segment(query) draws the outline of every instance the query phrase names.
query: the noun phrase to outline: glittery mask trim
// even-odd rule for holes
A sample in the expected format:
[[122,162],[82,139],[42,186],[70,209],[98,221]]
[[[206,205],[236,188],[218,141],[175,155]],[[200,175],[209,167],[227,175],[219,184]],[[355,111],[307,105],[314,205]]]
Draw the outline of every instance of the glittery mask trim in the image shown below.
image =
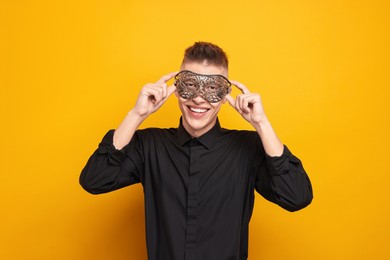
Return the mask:
[[185,99],[192,99],[199,95],[207,101],[211,103],[215,103],[221,101],[226,95],[230,93],[231,88],[231,84],[229,80],[225,77],[217,74],[213,75],[209,75],[199,74],[187,70],[183,70],[175,76],[175,85],[178,92],[181,97]]

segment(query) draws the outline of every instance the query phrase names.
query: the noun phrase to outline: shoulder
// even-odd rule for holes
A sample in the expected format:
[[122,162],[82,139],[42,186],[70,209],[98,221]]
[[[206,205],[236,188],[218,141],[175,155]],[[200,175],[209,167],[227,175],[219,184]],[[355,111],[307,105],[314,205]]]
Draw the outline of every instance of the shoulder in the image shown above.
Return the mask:
[[260,137],[256,131],[246,130],[237,130],[223,129],[222,127],[221,132],[222,134],[221,138],[223,139],[222,143],[226,150],[234,151],[237,156],[241,156],[242,158],[246,158],[250,160],[254,160],[258,156],[264,156],[264,149]]
[[256,131],[248,130],[236,130],[221,128],[222,137],[223,135],[225,138],[240,139],[243,141],[260,141],[260,138]]
[[261,140],[257,132],[256,131],[248,130],[236,130],[221,128],[221,134],[222,132],[221,138],[232,144],[239,146],[245,147],[248,149],[252,149],[250,148],[257,149],[262,148],[262,145]]

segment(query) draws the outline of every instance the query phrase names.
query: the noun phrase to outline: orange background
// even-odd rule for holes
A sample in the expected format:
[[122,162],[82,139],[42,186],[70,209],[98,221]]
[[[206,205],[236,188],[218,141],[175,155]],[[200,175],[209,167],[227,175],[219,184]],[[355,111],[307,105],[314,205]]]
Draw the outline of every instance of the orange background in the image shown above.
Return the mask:
[[[141,87],[148,82],[153,82],[166,73],[178,70],[184,49],[198,40],[215,42],[226,50],[230,59],[230,78],[241,81],[252,91],[260,93],[268,116],[282,141],[301,159],[312,180],[315,198],[311,206],[297,213],[288,213],[258,196],[251,224],[249,259],[390,259],[390,221],[388,148],[390,127],[389,84],[390,61],[389,48],[390,10],[388,1],[311,1],[307,0],[197,1],[91,1],[0,1],[0,84],[1,88],[0,221],[0,259],[146,259],[142,189],[139,184],[105,195],[93,196],[83,191],[78,182],[79,173],[107,130],[117,127],[135,101]],[[180,113],[173,95],[162,108],[145,121],[142,127],[177,127]],[[221,124],[227,128],[251,129],[229,105],[225,105],[220,114]]]

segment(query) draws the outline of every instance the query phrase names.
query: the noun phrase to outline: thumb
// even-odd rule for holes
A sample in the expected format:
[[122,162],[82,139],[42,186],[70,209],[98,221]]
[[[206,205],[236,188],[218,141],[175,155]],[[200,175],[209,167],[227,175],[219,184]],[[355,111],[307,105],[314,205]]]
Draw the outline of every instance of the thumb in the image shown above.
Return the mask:
[[229,94],[225,96],[227,100],[232,107],[235,107],[235,99]]

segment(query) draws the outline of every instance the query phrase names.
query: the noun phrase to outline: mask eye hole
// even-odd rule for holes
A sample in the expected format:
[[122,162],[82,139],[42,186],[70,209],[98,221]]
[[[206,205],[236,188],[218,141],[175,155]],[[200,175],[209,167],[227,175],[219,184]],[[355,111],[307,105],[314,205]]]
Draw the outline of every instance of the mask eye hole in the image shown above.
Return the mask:
[[183,82],[187,89],[191,91],[193,91],[197,89],[197,86],[195,82],[190,80],[186,80],[188,81]]
[[205,87],[205,91],[209,92],[210,93],[214,93],[218,91],[220,87],[217,85],[210,84],[206,86]]

